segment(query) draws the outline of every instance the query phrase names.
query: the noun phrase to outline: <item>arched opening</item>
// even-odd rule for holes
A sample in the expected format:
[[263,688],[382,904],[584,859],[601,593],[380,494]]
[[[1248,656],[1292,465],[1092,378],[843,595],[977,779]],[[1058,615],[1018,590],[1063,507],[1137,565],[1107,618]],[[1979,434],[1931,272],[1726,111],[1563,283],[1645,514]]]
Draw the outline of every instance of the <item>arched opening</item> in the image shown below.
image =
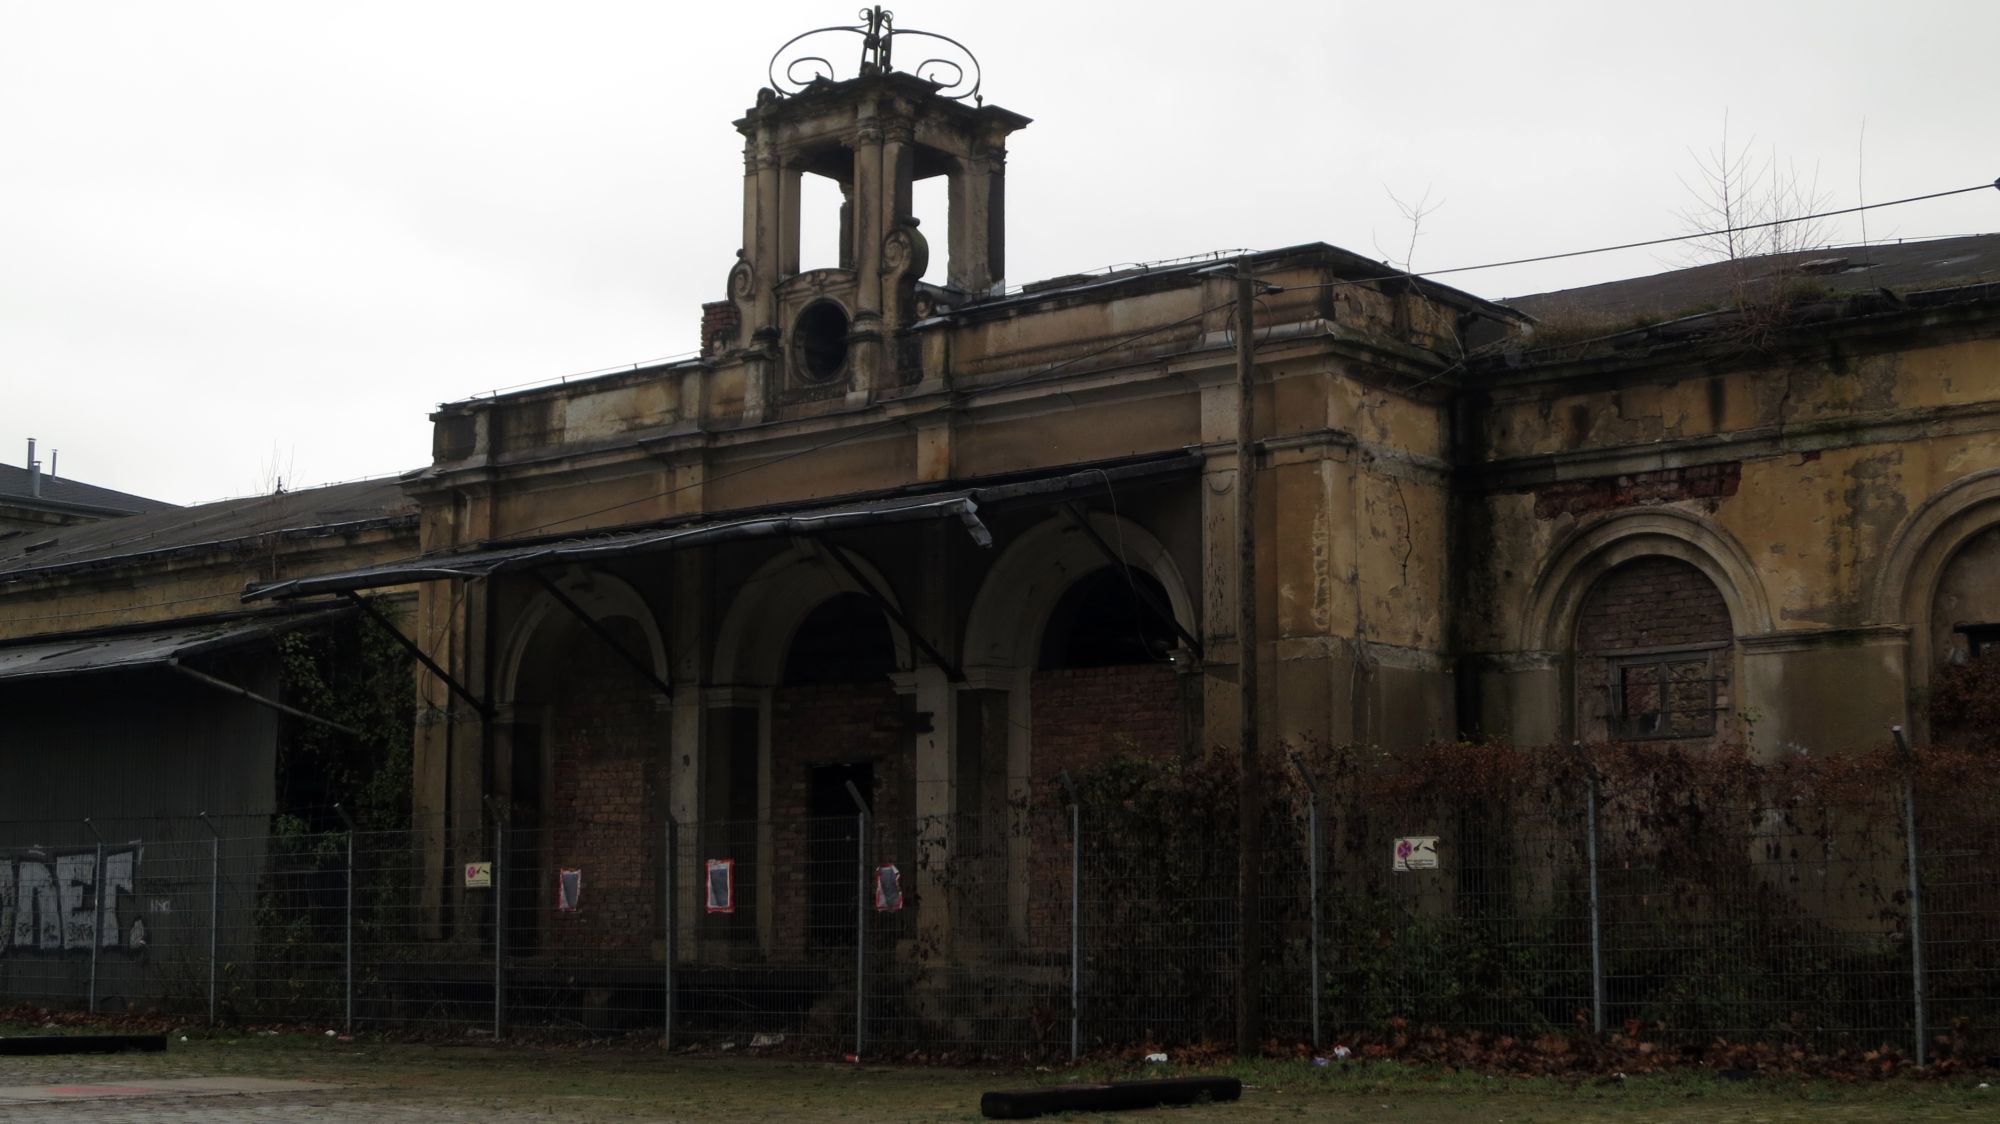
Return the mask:
[[[633,870],[656,870],[665,857],[658,847],[657,794],[663,793],[668,724],[661,719],[658,693],[607,642],[554,600],[545,596],[531,600],[518,620],[502,663],[500,720],[494,734],[486,788],[504,798],[510,818],[504,864],[509,946],[522,955],[557,955],[566,950],[631,951],[644,931],[642,924],[610,924],[613,915],[643,920],[657,915],[658,901],[646,877],[607,879],[601,855],[627,855]],[[633,588],[607,574],[576,572],[563,579],[564,593],[579,603],[621,648],[648,661],[664,677],[664,652],[651,610]],[[557,914],[548,906],[557,869],[582,868],[585,909]]]
[[1693,564],[1671,557],[1649,556],[1625,562],[1603,573],[1591,584],[1578,610],[1573,643],[1577,736],[1585,740],[1694,740],[1715,743],[1731,735],[1733,628],[1728,604],[1712,580]]
[[1061,590],[1041,623],[1036,669],[1031,679],[1033,722],[1033,776],[1052,779],[1059,770],[1087,768],[1115,756],[1161,757],[1178,753],[1187,746],[1188,716],[1181,678],[1168,655],[1181,641],[1154,606],[1170,604],[1163,584],[1151,574],[1129,566],[1101,565],[1087,570]]
[[1166,589],[1152,574],[1129,567],[1107,565],[1077,580],[1057,601],[1044,627],[1037,666],[1042,669],[1107,667],[1168,662],[1168,654],[1180,642],[1174,629],[1153,606],[1169,605]]
[[[954,839],[954,855],[1006,864],[1007,899],[973,902],[972,927],[996,927],[1002,910],[1015,933],[1025,935],[1032,916],[1062,916],[1058,879],[1039,876],[1045,864],[1061,864],[1064,851],[1049,839],[1020,831],[1018,809],[1049,800],[1064,768],[1075,773],[1114,755],[1168,756],[1188,751],[1200,726],[1198,682],[1163,657],[1183,644],[1160,610],[1138,601],[1137,591],[1155,594],[1159,605],[1186,629],[1199,628],[1197,606],[1172,552],[1145,526],[1111,511],[1080,512],[1094,535],[1079,527],[1075,515],[1053,515],[1014,539],[995,560],[971,606],[965,631],[964,661],[975,682],[958,693],[958,808],[981,827]],[[1124,565],[1109,564],[1100,542],[1112,544]]]
[[888,617],[873,597],[857,592],[837,592],[805,611],[785,648],[780,682],[773,694],[772,759],[776,819],[803,819],[803,872],[781,875],[802,880],[802,885],[779,887],[775,908],[803,926],[806,946],[821,949],[851,947],[860,886],[856,875],[861,839],[853,793],[890,823],[908,814],[913,742],[906,701],[891,679],[898,670],[898,650]]
[[1931,736],[1940,744],[1989,751],[2000,749],[2000,729],[1995,728],[1994,716],[2000,713],[2000,526],[1993,526],[1970,537],[1951,556],[1940,571],[1929,619],[1931,671],[1925,692]]

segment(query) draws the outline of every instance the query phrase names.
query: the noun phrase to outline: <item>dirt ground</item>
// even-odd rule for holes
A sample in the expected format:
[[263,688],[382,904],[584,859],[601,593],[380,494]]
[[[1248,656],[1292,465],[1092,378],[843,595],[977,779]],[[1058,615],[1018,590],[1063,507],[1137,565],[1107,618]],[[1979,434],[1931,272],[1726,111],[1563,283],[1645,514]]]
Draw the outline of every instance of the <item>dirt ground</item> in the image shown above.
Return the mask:
[[[1188,1073],[1170,1065],[1145,1072],[913,1068],[741,1057],[685,1057],[632,1048],[497,1047],[489,1044],[420,1045],[297,1034],[206,1037],[192,1031],[186,1042],[173,1035],[168,1053],[0,1058],[0,1120],[196,1120],[224,1122],[292,1118],[335,1121],[468,1120],[504,1124],[519,1120],[900,1122],[978,1120],[982,1091],[1075,1080]],[[1934,1081],[1899,1079],[1864,1085],[1723,1080],[1703,1075],[1581,1082],[1490,1077],[1390,1064],[1343,1063],[1317,1069],[1301,1063],[1258,1063],[1220,1070],[1243,1078],[1247,1090],[1237,1103],[1064,1119],[1207,1121],[1386,1120],[1457,1122],[1571,1122],[2000,1121],[2000,1092],[1973,1078]],[[148,1089],[147,1083],[192,1078],[254,1078],[243,1092],[216,1091],[223,1081]],[[12,1100],[40,1087],[61,1087],[44,1099]],[[272,1091],[276,1080],[311,1083]]]

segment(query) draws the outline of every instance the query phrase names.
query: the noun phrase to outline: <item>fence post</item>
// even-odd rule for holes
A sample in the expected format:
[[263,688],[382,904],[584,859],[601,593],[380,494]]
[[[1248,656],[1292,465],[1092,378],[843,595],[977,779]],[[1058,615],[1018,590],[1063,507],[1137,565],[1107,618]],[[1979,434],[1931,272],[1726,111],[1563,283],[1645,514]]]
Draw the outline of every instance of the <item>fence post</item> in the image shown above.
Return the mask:
[[665,817],[663,892],[663,906],[662,913],[664,928],[663,959],[663,1049],[672,1050],[674,1002],[674,975],[677,950],[677,922],[675,910],[678,823],[670,812]]
[[865,1006],[866,920],[871,898],[868,874],[868,843],[870,815],[868,805],[852,781],[846,781],[845,787],[857,810],[857,855],[856,978],[855,991],[856,1001],[855,1046],[854,1055],[857,1062],[861,1058],[865,1040]]
[[346,1033],[352,1035],[354,1022],[354,940],[353,917],[355,870],[355,824],[340,803],[334,803],[333,808],[347,829],[344,922],[344,1025]]
[[199,813],[198,819],[211,833],[210,910],[208,940],[208,1022],[211,1027],[216,1023],[219,902],[219,854],[220,834],[206,811]]
[[1902,727],[1894,724],[1890,729],[1904,766],[1903,793],[1907,861],[1907,893],[1909,904],[1909,930],[1913,994],[1914,1038],[1913,1060],[1918,1067],[1925,1067],[1927,1040],[1926,985],[1922,933],[1921,886],[1919,872],[1919,849],[1915,794],[1916,762]]
[[1321,957],[1319,933],[1320,919],[1319,895],[1320,885],[1320,843],[1319,796],[1314,776],[1297,753],[1290,753],[1289,757],[1308,793],[1307,815],[1309,896],[1308,935],[1311,1046],[1317,1050],[1321,1041]]
[[1605,1033],[1604,977],[1602,954],[1600,877],[1598,847],[1600,830],[1599,815],[1599,779],[1594,764],[1585,755],[1579,742],[1572,747],[1584,769],[1586,784],[1586,849],[1591,967],[1592,1022],[1594,1033],[1600,1037]]
[[96,841],[94,852],[95,856],[92,887],[94,907],[91,941],[87,1011],[94,1015],[96,1008],[97,976],[99,949],[102,943],[102,928],[104,916],[103,869],[103,843],[101,835],[90,818],[86,817],[82,822],[91,833]]
[[489,795],[482,798],[494,822],[494,848],[492,853],[491,878],[494,905],[493,910],[494,1009],[493,1016],[493,1037],[497,1043],[504,1033],[505,989],[505,860],[507,821],[505,810]]
[[1080,971],[1081,922],[1080,905],[1080,803],[1070,774],[1063,768],[1057,777],[1065,791],[1070,815],[1071,853],[1070,938],[1070,989],[1071,1009],[1070,1032],[1070,1059],[1075,1061],[1080,1055],[1080,1004],[1081,1000]]

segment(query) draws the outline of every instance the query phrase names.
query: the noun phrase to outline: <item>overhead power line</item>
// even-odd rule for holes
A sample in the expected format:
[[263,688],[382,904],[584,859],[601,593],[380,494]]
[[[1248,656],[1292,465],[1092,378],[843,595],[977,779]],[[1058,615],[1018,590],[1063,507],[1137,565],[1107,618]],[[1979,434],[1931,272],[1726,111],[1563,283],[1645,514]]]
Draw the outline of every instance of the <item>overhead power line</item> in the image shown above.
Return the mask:
[[1724,228],[1624,243],[1469,265],[1422,271],[1400,271],[1373,277],[1347,279],[1320,286],[1296,286],[1292,288],[1308,288],[1369,283],[1376,281],[1431,277],[1566,259],[1625,250],[1665,245],[1851,214],[1991,189],[2000,189],[2000,178],[1992,182],[1889,201]]

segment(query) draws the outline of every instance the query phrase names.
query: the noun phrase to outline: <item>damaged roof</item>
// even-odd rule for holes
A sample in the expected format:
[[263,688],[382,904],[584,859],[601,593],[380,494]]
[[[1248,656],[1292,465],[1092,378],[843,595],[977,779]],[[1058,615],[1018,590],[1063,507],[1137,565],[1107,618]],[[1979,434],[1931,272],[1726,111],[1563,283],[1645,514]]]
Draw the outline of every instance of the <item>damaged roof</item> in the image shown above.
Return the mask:
[[1829,296],[1880,291],[1908,293],[2000,280],[2000,234],[1984,234],[1941,239],[1852,247],[1833,247],[1712,263],[1648,276],[1505,299],[1501,303],[1544,321],[1556,319],[1614,322],[1655,322],[1733,306],[1743,285],[1776,282],[1814,288]]
[[35,530],[0,536],[0,583],[43,572],[96,565],[107,566],[127,561],[226,546],[273,535],[300,537],[365,530],[373,526],[416,525],[417,505],[404,494],[396,478],[384,478],[217,502],[44,531]]

